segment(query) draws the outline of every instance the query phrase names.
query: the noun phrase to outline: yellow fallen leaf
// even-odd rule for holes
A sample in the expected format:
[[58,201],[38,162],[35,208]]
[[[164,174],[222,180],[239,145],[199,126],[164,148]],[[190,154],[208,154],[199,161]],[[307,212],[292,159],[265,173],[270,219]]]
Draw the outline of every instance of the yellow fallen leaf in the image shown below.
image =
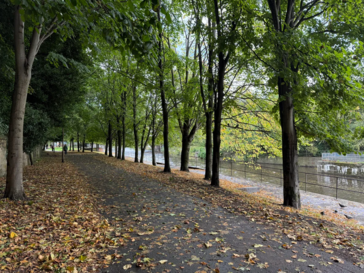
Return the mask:
[[18,235],[14,232],[12,232],[9,234],[9,238],[11,238],[11,239],[17,236]]
[[132,265],[130,264],[126,264],[128,265],[124,265],[123,268],[125,270],[132,268]]
[[168,261],[166,260],[160,260],[159,262],[160,264],[164,264]]

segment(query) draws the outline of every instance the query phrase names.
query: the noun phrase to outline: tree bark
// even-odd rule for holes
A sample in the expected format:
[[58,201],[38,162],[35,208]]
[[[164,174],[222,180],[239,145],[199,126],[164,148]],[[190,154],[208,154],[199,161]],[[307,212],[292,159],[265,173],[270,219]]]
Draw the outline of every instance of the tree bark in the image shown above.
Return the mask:
[[283,188],[284,200],[283,205],[293,207],[297,209],[301,208],[299,185],[298,168],[297,139],[294,116],[294,108],[291,87],[289,83],[284,81],[284,79],[279,77],[278,80],[278,88],[280,101],[279,105],[282,134],[282,143],[283,165]]
[[112,132],[111,121],[109,120],[108,134],[109,146],[109,157],[113,157],[112,150]]
[[93,144],[94,144],[92,140],[91,147],[91,152],[93,152]]
[[117,120],[118,122],[118,129],[117,133],[118,139],[118,157],[116,158],[121,159],[121,132],[120,128],[119,119]]
[[64,163],[64,146],[63,148],[64,144],[64,128],[62,128],[62,146],[61,144],[62,152],[62,163]]
[[84,154],[85,150],[85,135],[84,133],[83,142],[83,147],[82,151]]
[[79,132],[77,132],[77,147],[79,153],[80,151],[80,145],[79,136]]
[[136,87],[134,84],[133,89],[133,127],[134,137],[135,149],[135,153],[134,162],[138,163],[138,128],[136,120]]
[[152,134],[152,143],[151,147],[152,151],[152,165],[154,166],[158,165],[156,163],[155,148],[155,136],[156,135]]
[[25,52],[24,29],[24,23],[21,19],[20,12],[20,7],[16,5],[14,16],[14,32],[15,54],[15,83],[12,101],[8,138],[8,151],[7,172],[6,187],[4,197],[14,200],[21,200],[25,198],[23,183],[23,136],[24,118],[27,95],[30,82],[33,63],[38,50],[41,28],[42,27],[34,28],[28,53]]
[[191,144],[186,133],[183,133],[182,137],[182,141],[181,160],[181,165],[180,170],[183,171],[189,172],[189,160],[190,148],[190,144]]
[[182,140],[181,161],[181,165],[180,170],[183,171],[189,172],[189,161],[190,147],[198,127],[197,122],[197,120],[190,132],[190,127],[189,120],[185,120],[182,130]]
[[105,144],[105,150],[104,154],[107,155],[108,155],[108,139],[107,137]]
[[[170,173],[171,171],[170,165],[169,150],[169,141],[168,137],[169,135],[168,114],[167,105],[165,96],[164,85],[163,73],[162,54],[162,42],[163,36],[161,31],[160,30],[159,37],[159,64],[158,62],[160,77],[160,82],[161,102],[162,106],[163,122],[163,127],[164,149],[164,160],[165,158],[164,172]],[[160,10],[161,8],[159,6],[158,11],[158,21],[161,22],[160,14]]]
[[33,162],[32,153],[27,154],[29,155],[29,158],[31,166],[33,166]]

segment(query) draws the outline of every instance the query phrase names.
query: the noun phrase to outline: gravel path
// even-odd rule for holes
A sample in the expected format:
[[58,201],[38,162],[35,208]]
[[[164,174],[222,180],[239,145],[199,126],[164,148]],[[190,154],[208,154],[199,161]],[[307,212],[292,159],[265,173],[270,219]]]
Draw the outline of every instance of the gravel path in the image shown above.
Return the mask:
[[[215,207],[206,201],[177,192],[157,181],[128,172],[120,168],[114,167],[96,159],[97,155],[86,154],[82,155],[68,154],[67,159],[78,167],[79,171],[87,175],[89,183],[97,190],[101,198],[100,202],[108,208],[101,212],[111,221],[116,220],[119,224],[117,236],[122,236],[126,244],[116,251],[123,256],[115,260],[104,272],[138,272],[144,269],[150,272],[235,272],[250,270],[256,272],[362,272],[346,257],[339,257],[344,263],[334,262],[331,255],[319,248],[302,241],[294,242],[281,233],[277,233],[272,227],[249,221],[243,216],[234,215],[219,207]],[[247,263],[246,255],[250,255],[251,263]]]

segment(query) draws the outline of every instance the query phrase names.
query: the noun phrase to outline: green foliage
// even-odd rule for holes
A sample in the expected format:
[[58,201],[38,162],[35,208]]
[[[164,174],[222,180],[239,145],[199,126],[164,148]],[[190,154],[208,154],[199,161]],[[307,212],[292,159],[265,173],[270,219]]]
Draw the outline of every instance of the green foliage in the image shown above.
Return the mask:
[[50,123],[50,119],[48,117],[46,113],[41,110],[36,109],[31,106],[31,104],[27,104],[25,115],[24,126],[24,133],[23,148],[25,153],[30,154],[37,146],[41,146],[45,144],[47,140],[47,131]]

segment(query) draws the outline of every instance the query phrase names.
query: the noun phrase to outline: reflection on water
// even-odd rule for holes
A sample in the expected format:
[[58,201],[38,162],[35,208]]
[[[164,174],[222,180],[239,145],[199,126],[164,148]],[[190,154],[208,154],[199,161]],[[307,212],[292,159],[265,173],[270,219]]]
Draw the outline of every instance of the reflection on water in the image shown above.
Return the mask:
[[[340,163],[336,164],[321,161],[321,158],[315,157],[299,157],[299,178],[301,190],[330,196],[353,201],[364,203],[363,197],[364,191],[364,166],[359,166],[351,164]],[[282,159],[262,159],[258,160],[258,165],[248,165],[241,162],[236,162],[222,161],[220,164],[220,173],[229,176],[246,179],[255,182],[271,183],[273,184],[282,185],[283,181],[282,176]],[[196,157],[191,157],[189,166],[204,169],[205,165],[204,160]],[[170,162],[172,168],[178,168],[180,165],[180,157],[171,155]],[[152,162],[151,151],[147,150],[144,156],[144,162]],[[162,153],[156,153],[156,161],[159,163],[164,163],[164,157]],[[126,148],[126,156],[130,157],[134,157],[134,149]]]

